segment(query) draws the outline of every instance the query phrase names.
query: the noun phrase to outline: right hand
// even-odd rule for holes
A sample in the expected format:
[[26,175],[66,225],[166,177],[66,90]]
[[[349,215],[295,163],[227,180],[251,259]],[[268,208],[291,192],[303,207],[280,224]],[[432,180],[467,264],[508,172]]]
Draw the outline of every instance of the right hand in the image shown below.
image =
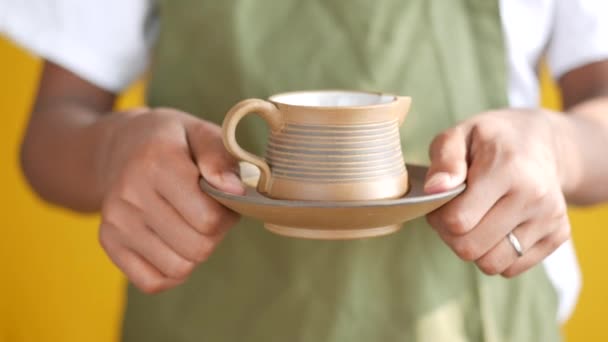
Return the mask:
[[245,190],[237,175],[237,164],[223,146],[220,127],[182,112],[170,109],[142,109],[121,114],[123,118],[112,133],[98,160],[100,187],[103,191],[102,217],[99,235],[100,242],[111,259],[125,274],[133,284],[145,293],[156,293],[176,286],[185,281],[196,266],[207,259],[230,227],[238,221],[238,216],[205,194],[198,186],[201,175],[214,186],[224,191],[241,195]]

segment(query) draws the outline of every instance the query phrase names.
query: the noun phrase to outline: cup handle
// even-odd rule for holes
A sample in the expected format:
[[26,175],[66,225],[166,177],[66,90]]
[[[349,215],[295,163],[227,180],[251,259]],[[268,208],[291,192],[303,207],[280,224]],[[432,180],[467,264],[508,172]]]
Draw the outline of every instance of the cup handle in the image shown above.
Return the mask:
[[233,106],[225,116],[222,126],[222,134],[224,146],[232,156],[241,161],[249,162],[259,168],[260,172],[260,176],[258,184],[258,190],[262,193],[268,193],[270,187],[271,171],[269,166],[263,158],[246,151],[240,147],[236,139],[236,129],[241,119],[251,113],[255,113],[262,117],[267,123],[273,132],[279,131],[283,125],[283,116],[276,106],[270,102],[258,99],[246,99]]
[[409,112],[411,105],[412,100],[411,97],[405,96],[397,96],[398,116],[398,126],[401,127],[405,119]]

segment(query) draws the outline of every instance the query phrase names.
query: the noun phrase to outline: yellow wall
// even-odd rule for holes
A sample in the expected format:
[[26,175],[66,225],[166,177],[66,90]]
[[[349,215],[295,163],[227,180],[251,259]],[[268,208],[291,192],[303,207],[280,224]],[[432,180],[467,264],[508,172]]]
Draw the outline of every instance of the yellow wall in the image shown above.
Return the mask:
[[[31,193],[20,174],[17,161],[20,137],[24,129],[40,69],[40,62],[0,38],[0,213],[2,229],[0,229],[0,342],[27,341],[37,342],[48,341],[83,342],[116,341],[122,302],[123,278],[104,255],[96,240],[97,218],[78,215],[44,204]],[[141,86],[123,100],[123,105],[135,104],[141,97]]]
[[[17,164],[19,141],[24,128],[40,68],[40,62],[0,38],[0,215],[2,227],[0,233],[0,342],[51,341],[78,342],[109,342],[117,339],[123,300],[124,280],[104,255],[96,240],[97,218],[76,215],[40,202],[29,190],[20,174]],[[608,304],[608,279],[604,260],[608,254],[604,250],[608,243],[608,230],[602,228],[608,224],[608,211],[605,207],[588,210],[571,210],[575,240],[585,275],[585,287],[576,314],[564,329],[570,341],[608,341],[608,331],[604,325],[604,311]],[[141,99],[142,86],[138,85],[121,99],[121,107],[136,105]],[[543,93],[548,106],[556,106],[557,100],[554,90],[550,89]]]

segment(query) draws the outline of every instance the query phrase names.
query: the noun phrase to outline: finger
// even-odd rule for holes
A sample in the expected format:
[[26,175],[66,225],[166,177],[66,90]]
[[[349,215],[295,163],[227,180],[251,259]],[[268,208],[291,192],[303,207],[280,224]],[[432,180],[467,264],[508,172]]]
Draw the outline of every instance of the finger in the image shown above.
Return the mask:
[[149,209],[146,213],[146,225],[152,229],[166,244],[184,258],[196,263],[203,262],[209,257],[217,243],[221,240],[225,233],[231,223],[229,219],[223,220],[217,227],[218,231],[211,235],[204,235],[200,233],[186,222],[172,206],[163,199],[160,198],[149,205]]
[[435,138],[432,143],[429,151],[431,163],[427,176],[424,188],[425,192],[430,193],[435,193],[445,191],[458,185],[465,181],[467,172],[467,136],[466,129],[462,126],[447,130]]
[[140,107],[135,107],[122,111],[122,113],[134,115],[137,115],[149,112],[150,110],[150,108],[146,106],[138,106]]
[[116,229],[110,227],[106,224],[102,224],[100,231],[100,243],[113,263],[117,266],[134,285],[142,291],[149,294],[160,292],[167,289],[172,288],[182,283],[184,280],[171,279],[164,276],[161,272],[148,262],[134,252],[123,246],[118,242],[118,238],[116,233]]
[[467,178],[467,187],[463,193],[443,206],[438,210],[429,215],[429,222],[434,222],[440,227],[449,231],[454,234],[465,234],[479,224],[481,220],[487,213],[509,190],[511,186],[511,179],[513,175],[509,174],[507,168],[501,168],[500,164],[497,160],[498,156],[493,152],[478,154],[469,167]]
[[120,240],[124,246],[132,250],[142,257],[167,277],[175,279],[184,279],[190,274],[194,267],[194,263],[182,257],[173,250],[164,242],[150,229],[145,224],[141,217],[143,216],[140,210],[124,200],[122,204],[114,209],[116,211],[115,215],[122,217],[121,226],[113,225],[118,233]]
[[566,219],[559,228],[551,234],[542,239],[528,251],[525,251],[523,256],[505,270],[501,275],[508,278],[514,277],[526,271],[539,263],[556,250],[560,246],[570,238],[570,226]]
[[190,161],[186,162],[182,161],[173,164],[172,168],[166,169],[158,179],[156,184],[158,193],[162,198],[174,208],[185,221],[199,233],[210,236],[215,234],[235,224],[240,217],[235,213],[226,208],[203,192],[198,185],[199,171],[197,167]]
[[507,236],[509,232],[505,233],[501,240],[489,251],[476,261],[477,266],[485,273],[489,275],[496,275],[504,272],[510,267],[522,259],[530,260],[529,256],[531,252],[533,259],[537,243],[554,232],[559,228],[559,224],[555,222],[528,221],[513,229],[512,233],[519,241],[523,254],[520,258]]
[[183,279],[187,278],[194,268],[195,264],[179,255],[167,245],[155,234],[144,226],[128,229],[134,234],[127,241],[127,246],[157,268],[164,276],[174,279]]
[[439,223],[435,225],[442,239],[464,260],[470,261],[477,260],[495,246],[510,232],[522,222],[526,217],[521,215],[524,211],[521,199],[513,195],[509,195],[501,198],[482,219],[479,224],[466,234],[453,234],[449,228],[443,226]]
[[224,147],[219,128],[211,125],[198,124],[190,127],[188,133],[188,140],[194,159],[203,178],[210,182],[213,186],[223,191],[238,194],[244,194],[245,188],[238,175],[238,162],[228,152]]

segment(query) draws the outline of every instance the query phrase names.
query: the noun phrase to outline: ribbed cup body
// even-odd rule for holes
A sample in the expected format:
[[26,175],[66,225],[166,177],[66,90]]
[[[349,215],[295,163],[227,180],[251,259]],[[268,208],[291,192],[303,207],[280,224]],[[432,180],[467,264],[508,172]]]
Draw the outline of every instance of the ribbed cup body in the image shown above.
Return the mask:
[[407,174],[404,164],[400,141],[398,119],[380,122],[349,124],[331,124],[325,125],[287,122],[281,130],[271,133],[266,152],[265,159],[273,172],[269,196],[279,198],[309,200],[367,200],[401,197],[407,190]]

